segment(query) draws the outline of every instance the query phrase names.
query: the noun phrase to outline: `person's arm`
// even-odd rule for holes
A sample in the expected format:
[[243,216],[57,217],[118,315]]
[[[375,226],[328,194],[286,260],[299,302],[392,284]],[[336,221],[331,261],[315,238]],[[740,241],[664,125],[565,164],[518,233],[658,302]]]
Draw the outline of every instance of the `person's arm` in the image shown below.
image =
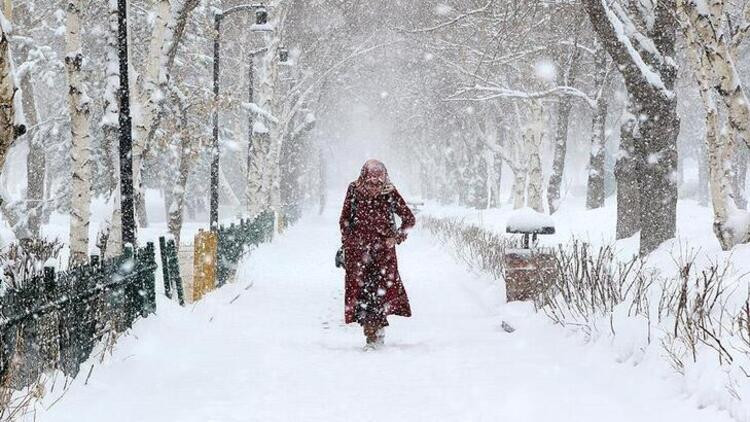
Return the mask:
[[401,225],[396,234],[396,242],[399,244],[406,240],[408,231],[415,226],[416,222],[415,216],[408,206],[403,198],[395,188],[393,191],[394,211],[401,219]]
[[349,227],[351,218],[352,208],[352,201],[354,193],[353,190],[353,185],[350,184],[347,190],[346,196],[340,217],[339,224],[342,237],[343,241],[349,233],[351,228]]

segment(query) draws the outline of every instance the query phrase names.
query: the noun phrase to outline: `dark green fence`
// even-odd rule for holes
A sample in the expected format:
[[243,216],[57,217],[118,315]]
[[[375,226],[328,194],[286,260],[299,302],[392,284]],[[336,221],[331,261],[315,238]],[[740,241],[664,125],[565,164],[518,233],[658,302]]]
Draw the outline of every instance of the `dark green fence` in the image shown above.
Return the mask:
[[218,234],[218,250],[217,287],[224,285],[233,275],[241,258],[248,250],[252,246],[256,246],[270,239],[273,235],[274,223],[274,216],[273,212],[267,211],[257,217],[254,221],[246,220],[241,220],[239,224],[232,224],[229,226],[220,226]]
[[17,388],[32,384],[42,371],[57,369],[72,377],[76,376],[82,363],[87,360],[98,341],[108,333],[122,332],[131,327],[135,320],[154,312],[156,308],[155,275],[156,266],[153,243],[134,252],[130,248],[120,257],[101,261],[97,256],[92,257],[90,263],[56,274],[53,268],[45,268],[43,275],[27,280],[21,288],[8,290],[0,299],[0,379]]

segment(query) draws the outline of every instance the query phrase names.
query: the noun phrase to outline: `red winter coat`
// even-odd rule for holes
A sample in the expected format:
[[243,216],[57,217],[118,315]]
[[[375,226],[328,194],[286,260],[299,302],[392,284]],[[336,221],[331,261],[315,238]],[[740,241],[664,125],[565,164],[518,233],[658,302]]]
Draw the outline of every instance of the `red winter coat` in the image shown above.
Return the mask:
[[[399,274],[395,247],[387,248],[385,242],[386,238],[395,237],[398,243],[405,241],[407,231],[415,225],[415,217],[398,191],[391,186],[387,191],[373,198],[368,197],[356,188],[356,181],[349,185],[340,220],[340,226],[345,254],[346,279],[345,284],[345,323],[355,322],[355,311],[366,276],[364,268],[368,268],[372,271],[379,271],[384,275],[381,287],[385,292],[384,301],[385,315],[412,316],[408,298]],[[391,224],[391,210],[401,218],[401,226],[395,232]],[[352,204],[356,207],[356,214],[352,215]],[[350,218],[354,223],[353,229],[349,227]]]

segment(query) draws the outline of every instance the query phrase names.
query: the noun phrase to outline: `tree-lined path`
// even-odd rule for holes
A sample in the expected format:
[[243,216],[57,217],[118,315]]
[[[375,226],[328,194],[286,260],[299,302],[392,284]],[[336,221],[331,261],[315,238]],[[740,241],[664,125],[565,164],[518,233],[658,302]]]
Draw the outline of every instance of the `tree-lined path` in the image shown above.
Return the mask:
[[[495,421],[518,422],[545,421],[728,421],[728,417],[713,409],[698,410],[693,399],[680,397],[673,386],[642,368],[616,363],[613,355],[598,348],[585,347],[524,305],[504,305],[500,299],[505,295],[499,283],[469,274],[419,225],[399,251],[401,270],[413,305],[413,319],[392,318],[384,349],[363,353],[360,328],[342,325],[342,273],[333,267],[333,253],[338,245],[335,211],[320,217],[306,217],[271,244],[263,245],[244,262],[236,283],[220,289],[186,311],[161,302],[158,315],[138,322],[131,335],[121,339],[113,355],[95,368],[86,386],[84,376],[78,377],[64,398],[36,417],[42,421],[361,421]],[[511,322],[518,330],[509,334],[500,329],[502,319]],[[49,406],[59,394],[53,392],[44,401]]]

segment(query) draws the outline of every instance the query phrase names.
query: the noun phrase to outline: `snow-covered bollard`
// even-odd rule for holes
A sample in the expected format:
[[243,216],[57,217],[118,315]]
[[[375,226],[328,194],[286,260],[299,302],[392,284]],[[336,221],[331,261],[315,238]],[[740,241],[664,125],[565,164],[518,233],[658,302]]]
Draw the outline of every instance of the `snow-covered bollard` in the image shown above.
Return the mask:
[[507,221],[506,233],[523,235],[522,248],[507,249],[504,257],[505,265],[506,296],[508,301],[525,300],[531,299],[544,290],[548,284],[547,280],[551,277],[554,266],[554,256],[551,251],[536,247],[538,235],[550,235],[555,233],[554,222],[551,217],[540,213],[530,208],[523,208],[514,212]]

